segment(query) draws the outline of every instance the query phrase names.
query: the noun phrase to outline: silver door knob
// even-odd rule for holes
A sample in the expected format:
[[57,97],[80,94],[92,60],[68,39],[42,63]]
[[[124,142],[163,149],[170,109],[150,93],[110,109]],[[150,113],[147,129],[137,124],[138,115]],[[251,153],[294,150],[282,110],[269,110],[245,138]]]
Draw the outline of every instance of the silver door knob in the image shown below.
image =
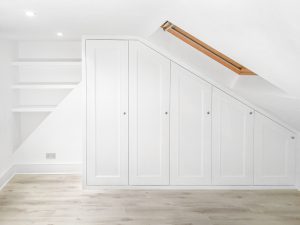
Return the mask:
[[166,115],[168,115],[168,112],[165,112]]
[[254,114],[252,113],[254,112],[249,112],[250,115]]
[[294,135],[293,137],[292,135],[291,139],[295,139]]
[[207,115],[210,115],[210,112],[208,110]]
[[123,111],[123,115],[126,115],[128,113],[124,112]]

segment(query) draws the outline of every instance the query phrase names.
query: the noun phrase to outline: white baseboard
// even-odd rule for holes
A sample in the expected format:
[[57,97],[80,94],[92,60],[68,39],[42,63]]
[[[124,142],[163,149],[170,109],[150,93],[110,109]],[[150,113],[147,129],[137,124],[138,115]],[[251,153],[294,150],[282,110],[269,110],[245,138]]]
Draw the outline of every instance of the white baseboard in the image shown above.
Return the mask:
[[15,174],[15,168],[16,167],[12,166],[0,175],[0,190],[12,179]]
[[88,190],[106,191],[107,190],[182,190],[180,191],[187,190],[208,190],[206,191],[213,190],[227,190],[231,191],[238,190],[250,190],[248,191],[255,190],[296,190],[298,189],[294,186],[210,186],[158,186],[101,186],[83,185],[83,189]]
[[[0,175],[0,190],[13,178],[15,174],[82,174],[82,164],[78,163],[79,164],[18,164],[14,165],[6,171]],[[92,190],[119,189],[156,189],[190,190],[194,189],[203,190],[256,190],[279,189],[298,189],[300,192],[300,187],[294,186],[88,186],[84,185],[84,189]]]
[[15,167],[15,173],[18,174],[82,174],[82,165],[80,164],[16,164]]

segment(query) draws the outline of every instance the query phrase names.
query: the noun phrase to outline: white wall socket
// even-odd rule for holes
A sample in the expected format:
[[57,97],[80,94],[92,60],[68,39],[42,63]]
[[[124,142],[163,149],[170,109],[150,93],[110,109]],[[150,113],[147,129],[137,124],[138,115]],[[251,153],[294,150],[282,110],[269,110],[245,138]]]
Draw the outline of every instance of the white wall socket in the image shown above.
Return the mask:
[[56,153],[46,153],[46,159],[56,159]]

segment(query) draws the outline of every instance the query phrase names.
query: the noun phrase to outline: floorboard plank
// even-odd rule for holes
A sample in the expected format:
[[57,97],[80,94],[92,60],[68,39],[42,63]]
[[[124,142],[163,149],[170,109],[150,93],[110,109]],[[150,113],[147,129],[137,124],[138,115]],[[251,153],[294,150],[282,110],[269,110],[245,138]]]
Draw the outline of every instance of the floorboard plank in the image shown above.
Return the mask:
[[300,225],[300,192],[293,190],[234,191],[214,190],[140,190],[124,190],[90,191],[81,189],[81,177],[76,175],[16,175],[0,193],[0,225]]

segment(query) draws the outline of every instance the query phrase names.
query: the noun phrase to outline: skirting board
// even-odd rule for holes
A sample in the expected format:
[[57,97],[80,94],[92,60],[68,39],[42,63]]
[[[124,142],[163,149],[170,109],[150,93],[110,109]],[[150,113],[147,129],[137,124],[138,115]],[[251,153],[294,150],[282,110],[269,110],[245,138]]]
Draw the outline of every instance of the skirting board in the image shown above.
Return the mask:
[[15,173],[18,174],[81,174],[82,172],[82,165],[80,164],[16,164],[15,167]]
[[88,186],[84,185],[83,188],[85,190],[103,191],[112,190],[203,190],[207,191],[212,190],[250,190],[248,191],[255,190],[300,190],[296,188],[298,187],[292,186],[220,186],[168,186]]
[[82,174],[82,164],[18,164],[14,165],[5,172],[0,176],[0,190],[17,174]]
[[[82,164],[16,164],[9,169],[0,176],[0,190],[17,174],[82,174]],[[290,186],[86,186],[84,185],[83,189],[92,190],[96,190],[101,191],[99,190],[116,189],[151,189],[180,190],[185,190],[183,189],[190,190],[194,189],[203,190],[211,190],[215,189],[224,190],[255,190],[278,189],[298,189],[300,192],[300,187]]]

